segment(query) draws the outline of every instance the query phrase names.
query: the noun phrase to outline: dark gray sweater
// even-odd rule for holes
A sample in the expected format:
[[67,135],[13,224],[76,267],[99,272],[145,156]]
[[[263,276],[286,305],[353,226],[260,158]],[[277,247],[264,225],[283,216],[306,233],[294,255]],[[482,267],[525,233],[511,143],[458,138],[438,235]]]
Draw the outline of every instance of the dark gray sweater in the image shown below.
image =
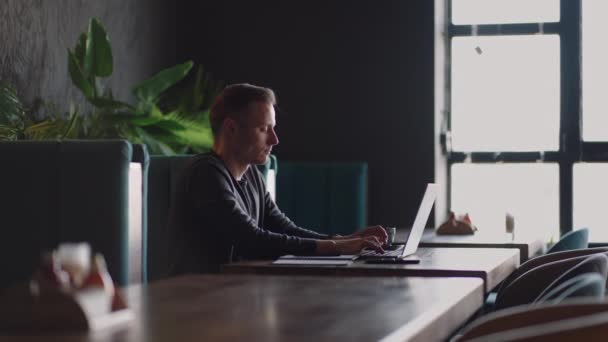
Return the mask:
[[194,156],[186,165],[178,182],[171,212],[171,229],[177,233],[178,242],[176,246],[174,273],[197,272],[217,272],[221,264],[244,259],[267,259],[286,254],[310,255],[315,252],[316,245],[314,239],[327,239],[328,235],[318,233],[298,227],[281,212],[267,192],[260,172],[254,167],[249,167],[239,182],[234,179],[219,157],[213,152]]

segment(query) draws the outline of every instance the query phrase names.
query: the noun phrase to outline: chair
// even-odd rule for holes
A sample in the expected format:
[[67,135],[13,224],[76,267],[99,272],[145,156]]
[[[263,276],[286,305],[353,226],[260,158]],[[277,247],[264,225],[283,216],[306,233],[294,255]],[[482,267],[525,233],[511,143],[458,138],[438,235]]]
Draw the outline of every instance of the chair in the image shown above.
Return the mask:
[[544,342],[545,341],[561,342],[580,341],[605,341],[605,335],[608,328],[608,313],[597,314],[573,318],[565,320],[510,330],[505,331],[471,340],[477,342],[512,341]]
[[150,163],[147,188],[147,199],[148,213],[147,217],[148,231],[147,240],[148,244],[147,263],[147,276],[150,281],[160,279],[169,275],[170,269],[172,262],[170,256],[172,236],[168,226],[169,214],[170,206],[173,200],[176,185],[181,171],[188,160],[192,157],[191,155],[159,156],[154,155],[150,157]]
[[588,228],[582,228],[580,229],[571,231],[562,236],[559,241],[548,250],[547,254],[564,251],[572,250],[583,249],[588,247],[588,235],[589,233]]
[[608,257],[603,254],[596,254],[589,256],[584,256],[552,262],[537,267],[530,270],[511,282],[508,286],[502,289],[498,294],[496,300],[495,308],[500,309],[513,306],[532,303],[537,298],[546,292],[547,289],[556,287],[569,279],[584,273],[594,272],[599,274],[605,278],[608,272]]
[[60,242],[84,241],[90,243],[94,252],[100,252],[105,256],[110,274],[119,285],[127,285],[132,278],[131,273],[141,266],[131,264],[135,259],[141,261],[141,240],[136,240],[141,234],[141,227],[133,227],[130,216],[137,221],[137,215],[142,213],[130,213],[131,199],[138,196],[130,193],[130,182],[132,154],[132,144],[123,140],[68,140],[64,141],[32,141],[0,142],[0,207],[4,209],[2,219],[4,236],[0,241],[0,259],[5,261],[0,278],[0,289],[28,279],[39,265],[39,259],[41,251],[55,249]]
[[[601,302],[584,298],[568,299],[556,305],[546,303],[533,307],[526,305],[518,306],[488,314],[471,323],[455,341],[504,341],[528,339],[532,340],[539,335],[546,337],[551,335],[555,338],[545,340],[562,341],[562,337],[569,337],[592,331],[597,327],[605,328],[608,321],[608,303]],[[598,336],[603,339],[606,332]]]
[[585,249],[556,252],[549,254],[541,255],[527,261],[521,265],[504,280],[501,284],[497,292],[499,293],[511,283],[511,282],[530,270],[541,265],[557,261],[579,257],[591,255],[599,253],[605,253],[608,257],[608,248],[604,247],[600,247],[596,248],[587,248]]
[[599,302],[604,299],[606,287],[606,277],[598,273],[584,273],[557,284],[555,285],[551,285],[534,301],[534,305],[537,305],[546,303],[557,304],[567,299],[581,297],[593,298]]

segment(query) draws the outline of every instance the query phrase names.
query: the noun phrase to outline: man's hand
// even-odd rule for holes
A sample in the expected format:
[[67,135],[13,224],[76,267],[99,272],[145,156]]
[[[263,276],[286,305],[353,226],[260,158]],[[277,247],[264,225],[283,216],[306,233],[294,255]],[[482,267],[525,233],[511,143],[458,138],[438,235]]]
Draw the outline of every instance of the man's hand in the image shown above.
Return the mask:
[[364,237],[360,237],[336,240],[316,240],[317,246],[316,254],[319,255],[344,254],[358,254],[363,248],[368,248],[380,253],[384,252],[381,242],[374,236],[366,236]]
[[381,244],[385,244],[388,240],[388,236],[385,229],[379,225],[368,227],[349,236],[345,237],[345,239],[355,238],[360,237],[362,238],[367,237],[376,237]]

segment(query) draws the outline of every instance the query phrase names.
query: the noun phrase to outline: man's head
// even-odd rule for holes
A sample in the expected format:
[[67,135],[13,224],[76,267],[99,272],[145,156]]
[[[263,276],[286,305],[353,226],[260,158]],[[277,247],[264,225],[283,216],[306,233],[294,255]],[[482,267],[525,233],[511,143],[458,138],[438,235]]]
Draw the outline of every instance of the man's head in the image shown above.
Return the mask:
[[220,145],[224,153],[228,153],[240,162],[246,164],[260,164],[266,162],[269,153],[274,145],[278,144],[278,139],[274,131],[275,121],[274,107],[276,100],[274,92],[270,89],[247,84],[235,84],[226,87],[216,99],[211,108],[210,120],[216,147]]

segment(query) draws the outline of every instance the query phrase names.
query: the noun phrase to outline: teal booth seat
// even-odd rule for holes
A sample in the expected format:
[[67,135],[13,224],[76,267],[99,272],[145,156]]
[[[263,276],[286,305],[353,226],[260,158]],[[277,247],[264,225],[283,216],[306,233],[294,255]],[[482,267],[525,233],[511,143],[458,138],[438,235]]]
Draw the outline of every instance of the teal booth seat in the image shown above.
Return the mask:
[[[75,141],[34,141],[0,142],[0,202],[3,236],[0,243],[0,257],[3,266],[0,275],[0,288],[28,279],[38,266],[41,251],[54,249],[62,242],[89,242],[94,252],[104,254],[111,276],[121,286],[129,283],[129,175],[133,149],[129,142],[123,140]],[[141,249],[146,250],[139,241]]]
[[147,268],[146,272],[148,280],[152,281],[169,276],[171,264],[171,247],[172,235],[169,229],[168,224],[170,207],[173,200],[175,190],[178,179],[183,168],[192,155],[162,156],[151,155],[150,160],[147,187],[143,192],[147,192],[147,256],[146,260]]
[[348,235],[367,225],[367,164],[360,162],[294,162],[280,161],[280,171],[277,175],[277,193],[276,201],[280,209],[299,226],[328,234]]
[[583,249],[588,248],[588,242],[589,228],[582,228],[575,230],[571,231],[563,235],[557,243],[550,248],[547,252],[547,254],[564,251],[573,250]]

